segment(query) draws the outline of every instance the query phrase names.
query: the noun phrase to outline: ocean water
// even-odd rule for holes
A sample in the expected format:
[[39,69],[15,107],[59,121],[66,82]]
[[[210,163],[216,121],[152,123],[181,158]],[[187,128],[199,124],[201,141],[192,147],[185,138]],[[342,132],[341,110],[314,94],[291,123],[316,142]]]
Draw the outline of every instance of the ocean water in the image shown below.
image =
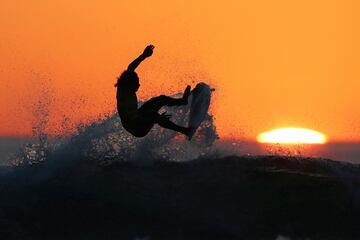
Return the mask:
[[[218,138],[212,115],[208,115],[191,142],[183,136],[156,126],[145,138],[135,138],[123,129],[118,115],[114,114],[106,119],[77,127],[79,131],[69,136],[48,137],[40,127],[33,139],[2,139],[1,155],[7,158],[1,164],[27,167],[0,168],[2,203],[0,224],[3,231],[1,235],[5,239],[167,239],[180,239],[311,239],[327,239],[335,233],[338,239],[359,239],[350,237],[359,235],[353,230],[357,228],[359,193],[359,166],[324,160],[297,158],[307,156],[331,158],[342,161],[358,163],[358,144],[330,144],[309,146],[301,145],[286,146],[261,144],[252,142],[224,140]],[[165,109],[178,124],[186,125],[189,112],[187,107]],[[275,155],[296,156],[291,158],[283,157],[224,157],[229,155]],[[172,163],[190,161],[186,163]]]
[[[123,129],[119,116],[115,113],[104,120],[98,120],[86,125],[80,123],[76,132],[70,135],[48,137],[45,132],[46,124],[47,109],[46,104],[42,104],[37,108],[38,123],[33,128],[34,137],[30,138],[0,138],[0,166],[9,165],[23,165],[43,163],[52,159],[63,162],[65,158],[74,161],[81,159],[95,161],[102,165],[108,165],[114,162],[120,162],[129,161],[144,164],[150,164],[155,161],[163,160],[168,161],[188,161],[201,157],[214,158],[232,155],[279,155],[324,158],[341,161],[360,164],[360,143],[339,142],[314,145],[292,145],[264,144],[250,141],[219,139],[212,116],[208,114],[192,140],[188,142],[185,137],[170,130],[163,129],[156,125],[145,138],[135,138]],[[182,126],[187,125],[190,110],[189,105],[178,107],[166,107],[162,110],[172,115],[171,120]],[[61,132],[72,132],[68,128]],[[173,96],[180,97],[181,93]]]
[[[163,129],[156,125],[145,138],[136,138],[123,129],[118,115],[114,114],[106,119],[99,121],[95,121],[91,124],[79,126],[76,133],[70,136],[66,136],[49,137],[38,128],[37,135],[31,139],[18,139],[18,141],[9,139],[3,139],[2,142],[12,146],[11,148],[5,147],[1,148],[1,165],[22,165],[42,163],[47,161],[57,159],[58,162],[65,159],[70,159],[74,161],[82,159],[97,161],[100,165],[106,165],[116,162],[132,161],[141,164],[150,164],[154,161],[162,160],[171,161],[185,161],[211,155],[214,150],[213,146],[218,137],[215,126],[213,122],[213,116],[208,114],[190,143],[184,136],[173,131]],[[188,123],[189,111],[189,106],[184,106],[180,107],[166,108],[162,109],[172,116],[172,120],[178,124],[184,126]]]
[[[323,158],[352,163],[360,164],[360,143],[354,142],[332,142],[324,144],[304,145],[292,145],[266,144],[248,141],[223,139],[218,138],[212,116],[208,115],[192,141],[187,141],[185,137],[170,130],[164,130],[157,126],[144,138],[136,138],[132,136],[123,129],[118,115],[114,115],[103,121],[97,121],[87,126],[82,126],[76,134],[65,137],[61,136],[48,138],[45,134],[31,138],[0,137],[0,166],[44,163],[48,157],[60,154],[60,149],[67,149],[70,145],[74,154],[106,165],[118,161],[133,161],[147,163],[158,160],[179,161],[187,161],[201,157],[221,157],[231,155],[279,155]],[[183,115],[187,116],[188,109],[182,108],[176,110],[166,109],[172,113],[178,123],[185,125],[187,120]]]
[[330,159],[338,161],[360,164],[360,143],[356,142],[332,142],[324,144],[295,144],[291,145],[275,144],[265,144],[256,142],[236,140],[221,140],[216,142],[217,147],[224,150],[224,152],[233,153],[237,155],[270,155],[293,156],[306,157],[323,158]]

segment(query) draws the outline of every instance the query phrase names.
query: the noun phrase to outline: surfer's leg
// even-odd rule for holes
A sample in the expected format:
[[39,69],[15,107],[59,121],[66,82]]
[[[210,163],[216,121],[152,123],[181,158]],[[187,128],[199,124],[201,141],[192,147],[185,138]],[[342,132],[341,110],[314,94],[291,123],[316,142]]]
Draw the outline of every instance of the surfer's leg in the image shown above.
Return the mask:
[[158,111],[164,106],[178,106],[185,105],[185,103],[183,99],[182,98],[178,99],[170,97],[164,95],[160,95],[160,96],[152,98],[143,104],[139,109],[141,111],[147,112],[148,111]]
[[185,88],[184,94],[182,98],[173,98],[165,95],[161,95],[157,97],[152,98],[143,104],[139,109],[139,110],[143,112],[152,111],[158,111],[164,106],[178,106],[185,105],[189,102],[187,100],[189,96],[190,92],[190,86],[187,86],[186,90]]
[[164,118],[164,120],[157,122],[161,127],[173,130],[177,132],[179,132],[187,136],[189,136],[191,131],[189,128],[180,126],[167,119],[165,120]]
[[152,128],[154,124],[154,123],[146,121],[142,121],[142,123],[141,121],[137,127],[137,129],[135,129],[133,135],[137,137],[143,137],[147,135],[150,131]]

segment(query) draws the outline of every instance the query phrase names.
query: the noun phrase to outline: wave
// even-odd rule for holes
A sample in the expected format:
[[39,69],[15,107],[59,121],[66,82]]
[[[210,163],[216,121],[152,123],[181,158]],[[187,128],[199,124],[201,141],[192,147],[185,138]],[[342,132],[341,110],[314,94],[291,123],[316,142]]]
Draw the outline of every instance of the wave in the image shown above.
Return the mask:
[[[101,165],[107,165],[117,162],[129,161],[134,163],[145,164],[150,164],[156,161],[186,161],[209,155],[215,150],[212,147],[214,142],[218,137],[214,123],[214,119],[212,115],[208,114],[191,141],[186,140],[185,137],[173,131],[164,129],[155,125],[148,135],[142,138],[136,138],[123,129],[118,113],[114,113],[104,120],[98,120],[86,125],[79,125],[75,134],[69,137],[59,136],[54,138],[50,138],[40,129],[44,129],[44,121],[38,119],[42,127],[36,127],[38,141],[35,143],[29,143],[11,159],[13,165],[18,166],[39,164],[47,162],[57,162],[62,163],[83,160],[92,160]],[[189,118],[190,104],[186,106],[174,107],[164,107],[164,110],[172,116],[171,120],[180,125],[186,126]],[[182,95],[177,94],[172,97],[178,97]]]

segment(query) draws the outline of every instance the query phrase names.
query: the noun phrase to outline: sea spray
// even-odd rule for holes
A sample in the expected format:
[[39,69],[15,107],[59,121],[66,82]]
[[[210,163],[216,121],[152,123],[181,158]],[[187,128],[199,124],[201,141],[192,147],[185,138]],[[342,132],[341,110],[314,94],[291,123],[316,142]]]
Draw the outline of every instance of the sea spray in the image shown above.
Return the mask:
[[[57,166],[67,163],[75,162],[79,160],[88,160],[95,161],[101,165],[107,165],[116,162],[121,162],[128,161],[133,163],[148,164],[158,160],[169,161],[185,161],[208,155],[213,151],[212,146],[214,142],[218,137],[212,116],[208,114],[198,130],[192,141],[188,141],[185,137],[173,131],[164,129],[155,125],[148,135],[142,138],[136,138],[123,129],[118,113],[114,113],[104,120],[99,120],[86,125],[79,125],[76,133],[68,137],[59,136],[55,138],[48,138],[46,134],[42,131],[46,129],[46,123],[40,117],[41,128],[37,128],[36,135],[38,139],[37,143],[33,143],[29,144],[16,155],[12,160],[13,165],[32,165],[47,162],[57,162]],[[189,115],[189,105],[177,107],[164,107],[163,110],[172,115],[171,120],[182,126],[186,126]],[[178,94],[173,97],[181,96]]]

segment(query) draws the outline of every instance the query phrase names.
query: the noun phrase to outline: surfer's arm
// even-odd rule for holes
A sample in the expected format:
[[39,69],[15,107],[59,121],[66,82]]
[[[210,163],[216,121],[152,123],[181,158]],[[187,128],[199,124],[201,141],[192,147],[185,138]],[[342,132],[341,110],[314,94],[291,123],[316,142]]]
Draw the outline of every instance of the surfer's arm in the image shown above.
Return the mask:
[[139,66],[141,62],[152,55],[154,47],[153,45],[148,45],[144,50],[144,52],[138,57],[135,60],[130,63],[127,70],[131,71],[135,71],[135,69]]

